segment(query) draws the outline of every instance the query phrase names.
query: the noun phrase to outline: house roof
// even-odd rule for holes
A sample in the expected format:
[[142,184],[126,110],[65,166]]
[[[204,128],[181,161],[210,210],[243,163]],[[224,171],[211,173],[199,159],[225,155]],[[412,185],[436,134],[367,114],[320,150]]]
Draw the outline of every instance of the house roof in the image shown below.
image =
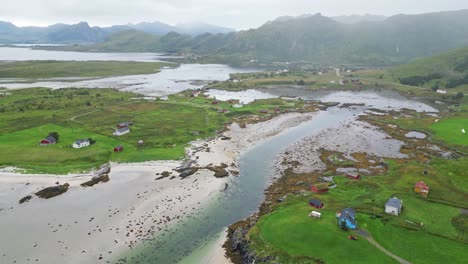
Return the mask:
[[58,140],[54,137],[49,135],[50,136],[48,136],[44,139],[47,140],[49,142],[55,142]]
[[78,139],[80,140],[76,140],[75,143],[75,144],[79,144],[87,142],[89,143],[90,141],[87,139]]
[[341,211],[341,215],[339,217],[339,221],[348,220],[351,224],[356,225],[357,223],[355,219],[355,211],[351,208],[346,208]]
[[309,204],[317,205],[318,206],[322,204],[323,203],[319,200],[315,199],[310,199],[309,202]]
[[429,189],[429,185],[428,187],[423,181],[419,181],[421,182],[417,182],[415,185],[415,188],[428,189]]
[[133,124],[130,122],[121,122],[123,123],[119,123],[118,126],[123,127],[128,126]]
[[399,199],[395,197],[393,197],[389,199],[385,205],[386,207],[388,206],[396,208],[401,209],[402,205],[402,201]]
[[122,127],[115,129],[115,131],[120,132],[124,132],[129,130],[129,127],[127,126],[123,126],[125,127]]

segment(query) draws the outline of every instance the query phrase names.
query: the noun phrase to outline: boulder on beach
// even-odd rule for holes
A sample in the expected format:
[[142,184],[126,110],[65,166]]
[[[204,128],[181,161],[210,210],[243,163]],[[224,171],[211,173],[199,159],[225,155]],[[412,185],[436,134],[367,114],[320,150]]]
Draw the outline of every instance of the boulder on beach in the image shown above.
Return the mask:
[[52,198],[56,196],[60,195],[68,191],[70,185],[68,183],[64,183],[66,184],[50,187],[45,188],[35,193],[35,195],[41,198],[47,199]]

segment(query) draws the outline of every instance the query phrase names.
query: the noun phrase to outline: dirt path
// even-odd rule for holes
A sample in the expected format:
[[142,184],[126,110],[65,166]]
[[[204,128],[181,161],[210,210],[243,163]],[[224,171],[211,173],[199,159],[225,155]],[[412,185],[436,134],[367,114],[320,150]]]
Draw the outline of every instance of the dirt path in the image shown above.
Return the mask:
[[383,247],[376,241],[373,239],[371,235],[367,231],[363,230],[358,230],[358,234],[365,238],[373,245],[385,254],[393,258],[402,264],[412,264],[412,263],[394,254]]

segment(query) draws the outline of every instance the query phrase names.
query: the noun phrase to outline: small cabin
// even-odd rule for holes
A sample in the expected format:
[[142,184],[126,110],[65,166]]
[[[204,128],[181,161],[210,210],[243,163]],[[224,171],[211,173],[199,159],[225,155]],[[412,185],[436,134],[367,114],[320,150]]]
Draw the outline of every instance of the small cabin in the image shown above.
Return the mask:
[[72,147],[76,149],[80,148],[84,148],[85,147],[90,146],[91,143],[89,139],[79,139],[81,140],[76,140],[72,145]]
[[321,213],[320,212],[312,211],[309,215],[309,217],[320,218],[321,217]]
[[126,134],[130,132],[130,130],[128,126],[126,126],[124,127],[115,129],[113,133],[113,135],[117,136],[121,136]]
[[57,139],[55,137],[48,135],[50,136],[48,136],[40,141],[40,145],[50,145],[55,144],[57,143]]
[[385,213],[394,215],[398,216],[401,214],[402,204],[402,200],[399,199],[395,197],[393,197],[389,199],[385,205]]
[[359,173],[353,172],[352,173],[348,173],[347,172],[346,177],[353,180],[359,180],[361,177]]
[[329,191],[328,184],[329,183],[318,183],[311,186],[311,191],[315,193],[325,193]]
[[121,122],[123,123],[119,123],[117,126],[117,128],[120,128],[118,129],[128,127],[134,124],[131,122]]
[[429,192],[430,187],[427,185],[422,181],[418,182],[417,182],[414,187],[414,191],[420,195],[424,197],[427,197]]
[[345,228],[350,229],[357,229],[358,227],[356,217],[356,213],[353,209],[348,207],[349,208],[344,208],[343,210],[339,211],[335,214],[338,219],[338,226],[341,228],[347,227]]
[[309,205],[314,207],[318,209],[320,209],[324,207],[324,206],[323,202],[317,199],[310,199],[309,201]]
[[121,145],[117,146],[116,146],[113,151],[116,152],[122,152],[123,150],[123,146]]

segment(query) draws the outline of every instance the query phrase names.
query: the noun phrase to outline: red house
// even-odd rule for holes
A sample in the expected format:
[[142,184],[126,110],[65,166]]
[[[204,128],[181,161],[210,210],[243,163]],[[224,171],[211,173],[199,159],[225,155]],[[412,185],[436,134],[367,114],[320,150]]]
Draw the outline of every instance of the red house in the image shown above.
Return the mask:
[[322,203],[320,200],[314,199],[310,199],[309,201],[309,205],[314,207],[318,209],[320,209],[324,207],[323,201]]
[[359,180],[361,178],[360,175],[361,174],[355,173],[348,173],[347,172],[346,177],[353,180]]
[[315,193],[324,193],[329,191],[328,187],[328,183],[318,183],[316,184],[311,187],[311,191]]
[[40,145],[49,145],[54,144],[58,141],[57,140],[55,137],[48,135],[50,136],[48,136],[40,141]]
[[418,182],[417,182],[414,187],[414,191],[420,195],[424,197],[427,197],[429,192],[430,187],[427,185],[422,181]]
[[113,151],[116,152],[122,152],[123,150],[123,146],[119,145],[120,146],[115,147]]
[[217,101],[212,101],[211,104],[213,105],[217,105],[220,103]]

